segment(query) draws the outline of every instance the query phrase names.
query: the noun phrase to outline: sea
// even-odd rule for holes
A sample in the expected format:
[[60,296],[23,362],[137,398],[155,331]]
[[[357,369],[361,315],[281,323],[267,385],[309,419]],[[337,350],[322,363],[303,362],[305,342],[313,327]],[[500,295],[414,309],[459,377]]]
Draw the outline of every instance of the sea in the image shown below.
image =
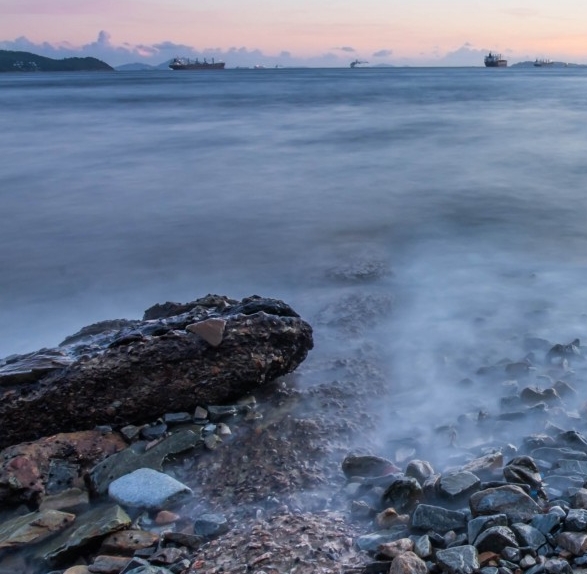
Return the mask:
[[[284,300],[315,327],[314,359],[335,353],[343,357],[376,348],[385,359],[391,397],[396,386],[414,390],[422,421],[441,420],[459,400],[457,381],[473,380],[478,367],[525,358],[529,337],[562,344],[587,337],[587,70],[579,68],[391,68],[351,69],[230,69],[212,72],[145,71],[141,72],[4,74],[0,76],[0,357],[53,347],[85,325],[112,318],[140,318],[147,307],[167,301],[188,302],[211,292],[239,299],[253,294]],[[482,409],[495,393],[475,396]]]

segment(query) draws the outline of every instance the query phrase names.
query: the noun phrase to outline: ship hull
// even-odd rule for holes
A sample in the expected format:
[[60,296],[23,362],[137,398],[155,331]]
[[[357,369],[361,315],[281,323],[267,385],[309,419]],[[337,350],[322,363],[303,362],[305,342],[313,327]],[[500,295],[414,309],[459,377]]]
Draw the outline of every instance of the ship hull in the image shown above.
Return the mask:
[[503,59],[500,54],[490,52],[485,58],[484,61],[485,66],[493,68],[496,67],[507,67],[507,60]]
[[170,64],[170,68],[173,70],[219,70],[224,69],[225,63],[204,63],[176,64]]

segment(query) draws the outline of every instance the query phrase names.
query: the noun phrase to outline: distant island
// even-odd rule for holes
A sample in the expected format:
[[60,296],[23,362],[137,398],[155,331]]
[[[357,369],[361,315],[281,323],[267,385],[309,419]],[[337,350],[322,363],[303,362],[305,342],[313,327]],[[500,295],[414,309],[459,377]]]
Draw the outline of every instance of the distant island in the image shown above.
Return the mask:
[[82,58],[74,57],[57,60],[27,52],[19,51],[12,51],[0,50],[0,72],[47,72],[92,71],[114,71],[114,68],[102,61],[92,57],[84,57]]
[[533,61],[525,61],[514,64],[510,67],[538,67],[544,67],[567,68],[571,67],[576,68],[582,68],[586,67],[586,65],[560,61],[540,60],[538,59]]

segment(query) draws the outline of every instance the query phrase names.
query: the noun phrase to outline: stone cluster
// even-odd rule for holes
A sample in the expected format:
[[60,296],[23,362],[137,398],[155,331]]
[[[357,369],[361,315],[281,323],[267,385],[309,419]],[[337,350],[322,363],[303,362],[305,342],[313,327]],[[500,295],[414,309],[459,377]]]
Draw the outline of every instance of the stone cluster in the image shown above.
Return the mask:
[[[237,399],[212,402],[186,400],[184,409],[165,409],[165,384],[159,390],[161,401],[151,419],[127,420],[113,394],[109,398],[113,420],[73,432],[61,432],[38,440],[6,446],[0,453],[0,571],[40,574],[203,574],[236,573],[277,574],[411,574],[570,574],[587,568],[587,442],[580,388],[584,367],[580,341],[558,346],[537,338],[525,339],[526,356],[478,368],[470,379],[454,383],[453,393],[491,389],[493,403],[459,414],[454,421],[417,436],[398,433],[390,440],[369,441],[379,429],[373,406],[385,392],[385,377],[377,367],[377,355],[366,347],[345,351],[345,356],[313,362],[305,375],[318,381],[306,388],[297,388],[294,380],[275,379],[273,386],[254,377],[255,400],[246,384]],[[170,341],[193,336],[193,353],[214,356],[222,363],[216,374],[234,372],[221,349],[229,337],[245,335],[245,347],[264,375],[268,364],[275,363],[289,373],[311,349],[311,330],[282,302],[258,298],[236,301],[211,296],[195,304],[166,304],[152,307],[141,322],[92,326],[67,340],[66,352],[43,351],[22,360],[11,358],[0,369],[0,386],[13,405],[26,403],[26,395],[15,397],[27,385],[45,386],[66,374],[75,362],[121,359],[120,349],[131,363],[155,337]],[[318,318],[330,325],[347,310],[349,321],[335,322],[345,336],[366,332],[364,306],[345,298],[339,308],[327,308]],[[381,300],[360,299],[377,315]],[[259,351],[254,336],[276,349]],[[205,361],[207,373],[214,373],[213,364]],[[214,385],[213,376],[198,385]]]

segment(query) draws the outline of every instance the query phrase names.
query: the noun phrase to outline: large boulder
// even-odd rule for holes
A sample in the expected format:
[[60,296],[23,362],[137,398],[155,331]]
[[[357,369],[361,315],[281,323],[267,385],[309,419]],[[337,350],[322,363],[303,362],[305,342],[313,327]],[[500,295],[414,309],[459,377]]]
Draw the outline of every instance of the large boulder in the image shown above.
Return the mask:
[[[46,350],[22,357],[12,357],[0,363],[0,383],[2,432],[0,436],[0,448],[55,433],[89,429],[105,424],[120,426],[151,421],[167,412],[191,410],[198,405],[220,404],[234,400],[297,368],[313,345],[312,328],[284,303],[277,300],[252,297],[239,302],[217,296],[208,296],[187,306],[180,306],[181,315],[150,319],[119,330],[110,328],[104,332],[82,333],[69,339],[70,343],[57,350]],[[203,329],[194,326],[208,320]]]

